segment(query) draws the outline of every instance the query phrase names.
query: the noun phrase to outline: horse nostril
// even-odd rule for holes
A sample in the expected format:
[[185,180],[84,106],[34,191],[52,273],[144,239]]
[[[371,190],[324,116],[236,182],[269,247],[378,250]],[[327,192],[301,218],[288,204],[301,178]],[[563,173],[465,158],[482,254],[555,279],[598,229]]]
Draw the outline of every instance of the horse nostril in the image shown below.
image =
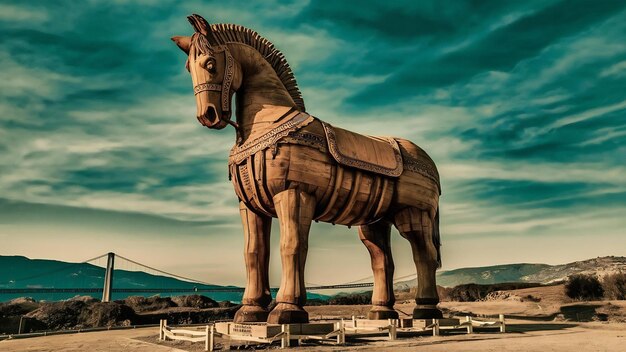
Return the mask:
[[216,109],[215,108],[213,105],[209,105],[205,114],[205,117],[212,125],[217,123],[220,121],[219,120]]

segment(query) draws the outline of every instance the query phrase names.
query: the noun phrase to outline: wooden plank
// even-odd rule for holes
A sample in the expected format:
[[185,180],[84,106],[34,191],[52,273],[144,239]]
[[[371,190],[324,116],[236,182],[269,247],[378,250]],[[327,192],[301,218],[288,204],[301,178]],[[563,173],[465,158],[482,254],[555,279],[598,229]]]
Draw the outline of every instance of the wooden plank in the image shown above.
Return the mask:
[[433,335],[434,336],[439,336],[440,334],[440,324],[439,320],[434,320],[433,329],[432,327]]
[[466,318],[467,328],[467,332],[468,334],[472,334],[473,332],[472,318],[469,316],[464,317]]
[[168,331],[174,334],[181,334],[195,336],[204,336],[207,334],[203,331],[196,331],[180,329],[170,329]]
[[195,337],[181,336],[174,334],[169,331],[165,330],[165,336],[170,339],[175,340],[181,340],[193,342],[204,342],[206,338],[206,336],[199,337]]
[[205,344],[205,351],[213,351],[214,347],[214,326],[210,325],[212,326],[207,325],[205,330],[207,337],[206,335]]
[[247,167],[246,170],[248,175],[246,179],[249,183],[249,189],[251,193],[250,198],[253,204],[257,204],[256,205],[255,209],[269,216],[273,215],[272,211],[264,206],[263,198],[260,193],[261,193],[259,185],[256,179],[255,170],[257,163],[253,154],[247,158],[246,163]]
[[[378,201],[378,204],[375,211],[373,212],[374,218],[380,217],[385,212],[386,212],[388,207],[391,202],[391,200],[393,193],[393,184],[396,181],[391,181],[388,177],[383,177],[383,182],[381,191],[381,195]],[[390,188],[390,183],[392,187]]]
[[290,333],[293,335],[313,335],[326,334],[332,332],[334,329],[334,323],[310,323],[308,324],[290,324]]
[[325,208],[317,218],[321,220],[322,219],[329,215],[335,204],[339,195],[339,190],[343,181],[344,168],[339,166],[338,165],[337,172],[331,198]]
[[290,326],[289,324],[285,324],[281,326],[281,331],[283,334],[283,336],[281,336],[281,348],[285,348],[290,347]]
[[266,179],[266,166],[265,151],[260,151],[254,155],[255,167],[255,172],[254,170],[255,178],[255,182],[259,191],[259,202],[264,204],[268,210],[272,213],[274,213],[272,197],[267,186]]
[[[413,319],[412,323],[414,328],[425,329],[430,327],[428,326],[432,326],[435,322],[434,319]],[[440,327],[455,327],[460,325],[460,320],[455,318],[451,318],[453,319],[437,319],[438,323]]]
[[346,220],[351,214],[351,212],[354,207],[356,203],[356,197],[359,192],[361,178],[363,173],[359,170],[355,170],[355,173],[352,184],[352,188],[348,199],[341,212],[335,216],[335,219],[331,222],[342,224],[344,220]]
[[[387,327],[391,324],[389,320],[380,320],[360,319],[356,319],[356,326],[352,326],[358,328],[366,328],[377,327],[375,328],[383,327]],[[352,323],[347,321],[346,326],[350,326],[348,325]]]
[[216,332],[217,332],[224,335],[228,335],[229,333],[229,325],[233,323],[225,322],[218,322],[214,324]]
[[366,205],[362,212],[362,218],[359,220],[365,221],[369,220],[372,216],[374,207],[378,203],[382,188],[381,186],[382,176],[376,175],[373,177],[373,181],[370,187],[368,198],[366,201]]

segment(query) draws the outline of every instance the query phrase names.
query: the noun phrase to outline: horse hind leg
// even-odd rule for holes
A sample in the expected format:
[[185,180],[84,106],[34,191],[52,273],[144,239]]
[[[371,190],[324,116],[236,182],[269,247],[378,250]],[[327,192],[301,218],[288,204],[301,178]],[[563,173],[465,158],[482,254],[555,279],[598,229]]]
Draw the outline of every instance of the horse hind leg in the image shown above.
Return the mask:
[[395,302],[395,298],[393,290],[393,284],[394,264],[391,249],[390,236],[391,224],[384,221],[379,221],[374,224],[359,226],[359,237],[369,252],[371,257],[371,262],[374,278],[374,284],[372,298],[372,308],[368,314],[368,319],[382,320],[385,319],[398,319],[398,314],[393,308]]
[[413,319],[433,319],[442,318],[442,313],[437,307],[439,300],[436,285],[436,271],[439,266],[438,255],[438,248],[436,247],[435,230],[436,225],[434,219],[427,211],[414,208],[406,208],[394,215],[394,223],[400,234],[410,242],[414,261],[417,273],[417,290],[415,299],[416,303],[413,313]]

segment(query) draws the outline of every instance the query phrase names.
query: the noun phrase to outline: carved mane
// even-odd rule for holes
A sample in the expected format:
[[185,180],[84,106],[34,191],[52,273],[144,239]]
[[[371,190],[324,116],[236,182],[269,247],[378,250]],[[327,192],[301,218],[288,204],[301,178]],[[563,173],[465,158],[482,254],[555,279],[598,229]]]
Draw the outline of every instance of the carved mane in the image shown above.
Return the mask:
[[[231,43],[239,43],[247,45],[257,50],[272,67],[300,111],[305,112],[305,107],[304,102],[293,72],[282,53],[268,40],[260,35],[255,31],[239,25],[229,24],[211,24],[211,31],[213,36],[220,45]],[[194,45],[203,46],[208,44],[202,35],[194,41]],[[200,47],[201,52],[207,49],[205,47]]]

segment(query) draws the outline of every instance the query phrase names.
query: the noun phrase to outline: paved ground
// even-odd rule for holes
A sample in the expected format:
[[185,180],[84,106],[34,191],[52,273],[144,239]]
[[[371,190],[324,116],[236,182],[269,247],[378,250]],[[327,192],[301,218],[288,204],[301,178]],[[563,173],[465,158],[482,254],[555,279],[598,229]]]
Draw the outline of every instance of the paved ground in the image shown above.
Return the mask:
[[[347,346],[328,346],[313,345],[301,347],[297,350],[311,351],[315,350],[330,351],[348,350],[371,351],[479,351],[483,352],[524,351],[624,351],[626,344],[626,323],[572,323],[511,321],[508,327],[510,332],[506,334],[492,333],[481,333],[470,335],[458,335],[439,337],[419,337],[401,338],[396,341],[387,341],[383,338],[349,341]],[[178,342],[158,343],[158,328],[143,328],[141,329],[83,333],[68,335],[59,335],[18,340],[0,341],[0,351],[60,351],[64,352],[83,351],[93,352],[108,351],[128,351],[132,352],[155,351],[203,351],[202,343],[195,344]]]
[[[443,302],[440,306],[451,311],[470,312],[479,315],[507,314],[507,334],[481,333],[470,335],[452,335],[440,337],[429,336],[401,338],[396,341],[388,341],[384,338],[349,340],[347,346],[313,345],[298,347],[304,351],[353,351],[470,351],[491,352],[514,351],[561,351],[565,352],[614,351],[626,351],[626,301],[574,302],[564,302],[562,288],[551,287],[520,290],[520,296],[530,295],[541,298],[541,302],[502,301],[480,302]],[[64,352],[85,351],[89,352],[120,351],[129,352],[204,351],[203,344],[178,341],[158,342],[158,327],[127,330],[117,330],[0,341],[0,352],[23,351],[57,351]],[[312,319],[349,319],[351,315],[364,316],[371,307],[365,306],[328,306],[306,307]],[[413,303],[399,303],[395,308],[404,316],[412,313]],[[588,320],[594,313],[604,313],[609,322],[578,322],[578,320]],[[515,321],[515,317],[524,319]]]
[[21,339],[0,341],[0,351],[6,352],[13,351],[17,352],[52,351],[75,352],[79,351],[100,352],[118,351],[139,352],[146,352],[185,351],[168,346],[161,346],[139,340],[136,338],[152,336],[158,336],[158,327],[153,328],[144,328],[128,330],[117,330],[97,332],[91,332],[63,335],[58,335]]

